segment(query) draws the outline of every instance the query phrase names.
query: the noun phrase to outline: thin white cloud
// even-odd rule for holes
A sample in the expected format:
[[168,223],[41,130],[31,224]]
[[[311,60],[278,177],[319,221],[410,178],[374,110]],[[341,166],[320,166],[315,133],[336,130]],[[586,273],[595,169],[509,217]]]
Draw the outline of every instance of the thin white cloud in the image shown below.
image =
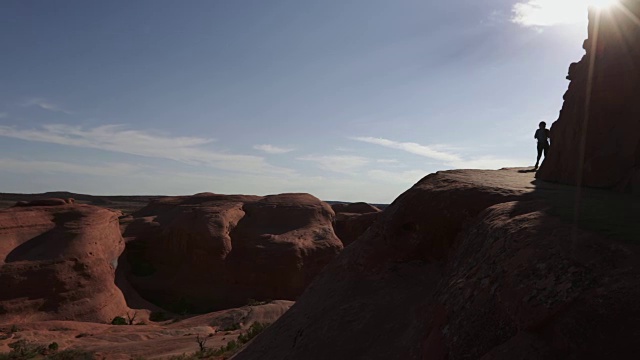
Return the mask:
[[289,148],[283,148],[268,144],[263,144],[259,145],[256,145],[252,148],[262,151],[269,154],[282,154],[290,152],[294,150],[295,149]]
[[364,142],[404,151],[417,155],[445,162],[454,162],[462,160],[458,155],[443,151],[437,150],[432,147],[410,142],[398,142],[382,138],[366,137],[354,137],[353,140]]
[[55,112],[61,112],[67,114],[72,114],[73,112],[63,108],[59,105],[45,99],[39,98],[33,98],[26,101],[21,105],[24,107],[32,107],[34,106],[48,111]]
[[370,160],[366,158],[358,156],[342,155],[330,155],[322,156],[308,155],[310,156],[299,157],[298,160],[314,162],[322,169],[328,171],[346,174],[352,174],[366,165],[370,163]]
[[582,0],[527,0],[515,4],[512,9],[513,13],[512,22],[525,27],[534,27],[538,28],[559,25],[586,23],[587,19],[586,12],[590,1]]
[[247,173],[258,173],[263,172],[285,174],[292,174],[293,170],[273,166],[267,163],[264,158],[255,156],[233,154],[224,152],[218,152],[205,148],[214,140],[205,138],[191,137],[171,137],[144,131],[127,129],[120,125],[106,125],[88,129],[77,126],[59,125],[45,125],[37,129],[18,129],[7,126],[0,126],[0,136],[15,138],[30,141],[34,141],[86,148],[90,148],[155,158],[167,159],[193,165],[204,165],[223,170]]
[[382,138],[362,137],[355,137],[351,139],[403,151],[420,156],[435,160],[444,166],[449,168],[464,169],[497,169],[509,166],[525,166],[528,164],[521,160],[501,158],[490,156],[477,156],[465,157],[457,153],[451,151],[437,150],[435,149],[446,149],[450,147],[444,145],[430,146],[409,142],[400,142]]

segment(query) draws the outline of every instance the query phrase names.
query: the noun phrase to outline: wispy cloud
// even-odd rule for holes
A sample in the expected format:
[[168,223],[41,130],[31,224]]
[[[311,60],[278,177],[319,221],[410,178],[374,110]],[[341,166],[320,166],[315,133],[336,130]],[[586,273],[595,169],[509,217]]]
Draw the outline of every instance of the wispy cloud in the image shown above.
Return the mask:
[[576,24],[583,23],[587,21],[586,11],[588,6],[587,1],[583,0],[527,0],[515,4],[512,9],[513,13],[512,22],[525,27],[534,27],[539,28],[567,24]]
[[24,107],[37,107],[48,111],[55,112],[59,112],[67,114],[72,114],[73,112],[68,110],[64,108],[59,105],[45,99],[39,98],[33,98],[26,101],[21,105]]
[[527,164],[520,160],[508,159],[489,156],[484,156],[466,157],[454,152],[443,150],[449,147],[442,145],[433,145],[429,146],[411,142],[400,142],[382,138],[362,137],[354,137],[351,139],[403,151],[416,155],[432,159],[450,168],[483,169],[496,169],[508,166],[523,166]]
[[445,162],[454,162],[462,160],[458,155],[438,150],[431,146],[420,145],[420,144],[409,142],[398,142],[382,138],[366,137],[354,137],[351,139],[359,141],[404,151],[417,155]]
[[0,136],[15,138],[19,139],[86,148],[90,148],[142,156],[172,160],[193,165],[204,165],[223,170],[248,173],[258,173],[263,172],[292,174],[293,170],[273,166],[269,164],[261,157],[212,151],[204,146],[213,143],[212,139],[193,137],[172,137],[145,131],[131,130],[121,125],[106,125],[88,129],[77,126],[59,125],[46,125],[36,129],[19,129],[7,126],[0,126]]
[[263,144],[259,145],[256,145],[252,148],[262,151],[269,154],[282,154],[290,152],[294,150],[295,149],[289,148],[284,148],[275,146],[268,144]]
[[328,155],[324,156],[308,155],[310,156],[299,157],[298,160],[314,162],[322,169],[333,172],[336,172],[346,174],[351,174],[360,169],[364,166],[370,163],[370,160],[366,158],[358,156],[342,155]]

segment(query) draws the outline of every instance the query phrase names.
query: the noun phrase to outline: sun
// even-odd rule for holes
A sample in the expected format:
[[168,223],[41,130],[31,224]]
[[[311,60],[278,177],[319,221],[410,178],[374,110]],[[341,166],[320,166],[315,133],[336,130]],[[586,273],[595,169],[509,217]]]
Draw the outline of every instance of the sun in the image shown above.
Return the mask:
[[594,7],[599,9],[603,9],[608,8],[617,4],[619,0],[585,0],[586,4],[589,6]]
[[527,27],[543,27],[567,24],[584,24],[587,20],[586,12],[588,8],[594,9],[605,10],[617,5],[620,0],[522,0],[514,5],[513,10],[514,15],[512,19],[513,22]]

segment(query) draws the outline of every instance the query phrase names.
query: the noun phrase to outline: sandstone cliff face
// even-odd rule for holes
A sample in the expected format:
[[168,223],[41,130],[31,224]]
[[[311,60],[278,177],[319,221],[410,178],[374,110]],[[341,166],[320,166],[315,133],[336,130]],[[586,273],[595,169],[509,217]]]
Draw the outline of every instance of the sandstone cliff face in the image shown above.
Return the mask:
[[533,188],[530,175],[513,170],[487,171],[464,170],[429,175],[394,201],[363,236],[344,250],[316,279],[289,311],[234,359],[510,359],[625,358],[637,352],[637,337],[640,332],[640,272],[638,268],[640,251],[637,246],[578,229],[554,216],[546,199],[554,199],[563,188]]
[[165,198],[152,203],[135,214],[124,234],[128,239],[126,258],[133,268],[128,277],[133,287],[146,299],[174,311],[201,312],[227,308],[246,304],[249,299],[295,299],[321,270],[328,263],[342,250],[342,244],[333,232],[332,223],[334,213],[328,205],[308,194],[285,194],[262,197],[253,196],[220,195],[205,193],[192,196]]
[[[619,6],[599,12],[593,10],[590,14],[589,37],[584,44],[586,54],[580,62],[571,65],[568,78],[571,82],[564,97],[565,101],[558,120],[551,127],[551,147],[549,155],[538,172],[537,178],[569,184],[577,184],[582,174],[582,185],[588,186],[640,191],[640,27],[636,21],[640,13],[640,3],[636,0],[622,0]],[[589,70],[593,64],[592,91],[588,102]],[[580,154],[584,143],[584,155]]]
[[52,319],[109,322],[116,316],[121,316],[128,310],[121,292],[114,284],[114,273],[118,257],[124,249],[124,242],[121,236],[118,221],[119,213],[88,205],[73,205],[71,201],[53,199],[31,203],[23,203],[16,207],[0,211],[0,322],[48,320]]

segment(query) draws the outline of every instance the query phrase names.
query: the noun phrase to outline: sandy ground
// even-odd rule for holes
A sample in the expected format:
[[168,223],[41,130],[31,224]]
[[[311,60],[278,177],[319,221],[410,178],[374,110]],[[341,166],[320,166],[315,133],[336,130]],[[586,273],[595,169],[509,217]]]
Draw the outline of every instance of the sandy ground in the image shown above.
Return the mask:
[[[173,355],[189,354],[198,351],[197,336],[207,337],[206,347],[211,348],[218,348],[235,339],[244,332],[255,322],[273,323],[294,303],[290,301],[273,301],[269,304],[231,309],[188,318],[179,321],[171,320],[160,323],[147,322],[142,325],[113,325],[68,321],[52,321],[10,324],[0,324],[0,349],[0,353],[10,351],[9,344],[22,339],[39,344],[47,345],[56,341],[61,349],[76,348],[97,352],[98,358],[113,359],[131,359],[137,357],[148,359],[168,358]],[[239,330],[225,330],[235,324],[240,325]],[[12,327],[17,327],[18,331],[12,332]]]

